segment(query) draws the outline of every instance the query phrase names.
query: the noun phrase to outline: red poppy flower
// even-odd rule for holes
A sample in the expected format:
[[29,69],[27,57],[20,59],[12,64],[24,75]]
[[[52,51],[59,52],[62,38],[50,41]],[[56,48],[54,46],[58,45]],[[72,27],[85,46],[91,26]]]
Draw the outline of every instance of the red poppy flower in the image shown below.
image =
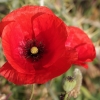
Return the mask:
[[[13,83],[21,85],[21,84],[25,84],[40,83],[38,84],[44,83],[53,78],[67,71],[76,58],[76,54],[73,53],[75,52],[70,50],[65,47],[65,43],[67,38],[67,34],[66,27],[62,20],[61,20],[52,13],[52,11],[45,7],[33,6],[26,6],[12,12],[5,17],[2,21],[1,24],[2,40],[2,44],[4,53],[8,62],[6,62],[0,70],[0,74],[6,78]],[[7,25],[3,23],[8,22]]]
[[86,69],[88,67],[86,63],[92,61],[93,61],[93,60],[95,57],[96,56],[95,49],[92,42],[84,32],[80,29],[76,27],[71,26],[67,26],[67,29],[68,37],[66,41],[66,47],[69,47],[77,52],[78,58],[74,63],[75,64],[81,65],[85,67]]
[[[89,59],[92,60],[91,56],[89,54],[93,53],[95,52],[86,53],[88,54],[84,57],[82,52],[82,55],[80,51],[83,47],[84,51],[88,52],[88,50],[83,45],[84,43],[88,44],[89,43],[94,48],[92,44],[92,43],[84,32],[79,30],[78,28],[71,27],[67,27],[67,32],[66,30],[66,26],[63,21],[54,15],[51,10],[45,7],[35,6],[26,6],[12,12],[2,19],[1,23],[0,24],[0,32],[2,40],[2,45],[4,53],[8,62],[5,63],[0,69],[0,74],[12,82],[19,85],[26,84],[30,84],[37,83],[41,84],[46,82],[57,76],[58,76],[65,72],[70,68],[71,64],[80,64],[86,62],[88,58]],[[82,42],[79,38],[83,39],[86,35],[86,42],[85,40]],[[75,33],[80,32],[79,35]],[[80,37],[80,34],[82,34],[82,37]]]

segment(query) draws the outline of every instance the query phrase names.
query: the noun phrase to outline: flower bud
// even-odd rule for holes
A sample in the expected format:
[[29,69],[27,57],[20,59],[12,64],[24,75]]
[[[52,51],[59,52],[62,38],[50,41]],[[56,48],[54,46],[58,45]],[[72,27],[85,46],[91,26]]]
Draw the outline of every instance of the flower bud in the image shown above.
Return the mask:
[[76,85],[76,81],[73,77],[69,76],[67,76],[64,82],[63,87],[63,88],[66,92],[67,93],[71,91],[75,86]]

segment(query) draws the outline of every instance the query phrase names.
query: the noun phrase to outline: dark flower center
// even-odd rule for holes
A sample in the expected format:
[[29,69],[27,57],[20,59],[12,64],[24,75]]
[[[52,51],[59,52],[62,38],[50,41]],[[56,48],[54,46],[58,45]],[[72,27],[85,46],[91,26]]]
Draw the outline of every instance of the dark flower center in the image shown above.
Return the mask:
[[44,46],[42,42],[39,42],[35,40],[27,40],[24,48],[23,49],[23,54],[25,58],[33,62],[35,62],[42,58],[42,57],[44,53]]

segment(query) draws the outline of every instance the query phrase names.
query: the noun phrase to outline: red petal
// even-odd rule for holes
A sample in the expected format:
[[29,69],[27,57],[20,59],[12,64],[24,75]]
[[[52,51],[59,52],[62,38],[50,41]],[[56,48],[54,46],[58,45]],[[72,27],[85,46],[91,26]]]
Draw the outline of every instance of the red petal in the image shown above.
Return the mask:
[[0,75],[4,76],[6,78],[10,81],[18,85],[28,84],[39,83],[37,84],[42,84],[52,79],[53,78],[54,78],[60,75],[65,72],[70,68],[71,64],[70,54],[69,52],[65,52],[67,53],[65,54],[59,59],[51,66],[48,68],[43,69],[39,70],[38,70],[33,73],[24,74],[19,72],[14,69],[13,68],[8,62],[3,65],[4,66],[0,68]]
[[68,70],[71,66],[70,54],[68,53],[69,54],[65,54],[60,58],[53,64],[48,68],[46,68],[43,70],[37,70],[36,72],[35,79],[33,79],[37,82],[35,83],[41,83],[41,84],[46,82],[64,73]]
[[6,21],[4,22],[0,22],[0,38],[2,34],[2,32],[5,26],[12,22],[13,21]]
[[92,61],[95,57],[96,53],[95,55],[95,49],[92,42],[88,37],[86,34],[87,33],[85,33],[80,29],[76,27],[70,26],[68,28],[67,26],[67,31],[69,35],[67,41],[66,42],[66,46],[69,47],[73,48],[74,49],[78,52],[78,60],[74,63],[76,64],[80,64],[78,65],[82,64],[83,66],[83,63],[90,61]]
[[6,22],[12,21],[16,21],[20,23],[21,27],[24,27],[22,28],[28,30],[25,32],[29,32],[31,34],[33,31],[29,28],[32,28],[32,25],[31,20],[32,20],[39,16],[40,15],[45,13],[54,15],[52,11],[46,7],[40,6],[25,6],[23,7],[13,11],[6,16],[2,19],[2,27],[0,24],[0,37],[2,32],[2,31],[5,26]]
[[47,54],[45,54],[44,59],[43,57],[41,61],[42,63],[42,64],[46,62],[50,62],[48,63],[46,63],[44,67],[48,67],[48,64],[52,65],[52,63],[53,63],[62,56],[62,55],[65,51],[66,50],[65,47],[65,43],[67,35],[66,29],[64,28],[66,28],[65,25],[58,17],[47,14],[42,14],[44,15],[41,15],[34,20],[33,21],[33,29],[35,34],[36,40],[41,41],[45,44],[45,48],[47,49]]
[[14,21],[18,20],[20,16],[24,16],[22,18],[23,21],[23,18],[27,16],[28,18],[29,16],[29,19],[33,17],[31,16],[38,16],[38,14],[42,13],[40,14],[45,13],[54,15],[52,11],[48,8],[43,6],[35,6],[27,5],[29,6],[24,6],[18,9],[13,11],[10,13],[5,17],[4,17],[2,21],[10,21],[14,20]]
[[14,69],[13,68],[7,61],[0,69],[0,75],[4,76],[6,78],[10,81],[18,85],[27,84],[31,84],[34,80],[34,75],[35,77],[34,73],[32,74],[25,74],[18,72]]
[[18,23],[14,22],[11,23],[4,28],[2,36],[2,44],[4,52],[5,55],[8,61],[14,68],[15,69],[19,72],[24,73],[31,72],[29,73],[34,72],[33,64],[31,64],[31,63],[26,60],[28,59],[26,59],[21,55],[23,51],[22,45],[25,45],[24,40],[26,34],[30,34],[24,31],[26,30],[21,29],[21,27]]

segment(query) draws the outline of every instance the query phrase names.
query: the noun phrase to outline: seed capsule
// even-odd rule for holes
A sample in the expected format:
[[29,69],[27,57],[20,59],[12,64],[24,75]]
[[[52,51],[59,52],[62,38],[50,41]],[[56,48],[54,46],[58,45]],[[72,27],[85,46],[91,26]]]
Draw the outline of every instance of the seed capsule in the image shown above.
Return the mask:
[[66,92],[67,93],[71,91],[75,86],[76,85],[76,81],[73,77],[69,76],[67,76],[64,82],[63,87],[63,88]]

